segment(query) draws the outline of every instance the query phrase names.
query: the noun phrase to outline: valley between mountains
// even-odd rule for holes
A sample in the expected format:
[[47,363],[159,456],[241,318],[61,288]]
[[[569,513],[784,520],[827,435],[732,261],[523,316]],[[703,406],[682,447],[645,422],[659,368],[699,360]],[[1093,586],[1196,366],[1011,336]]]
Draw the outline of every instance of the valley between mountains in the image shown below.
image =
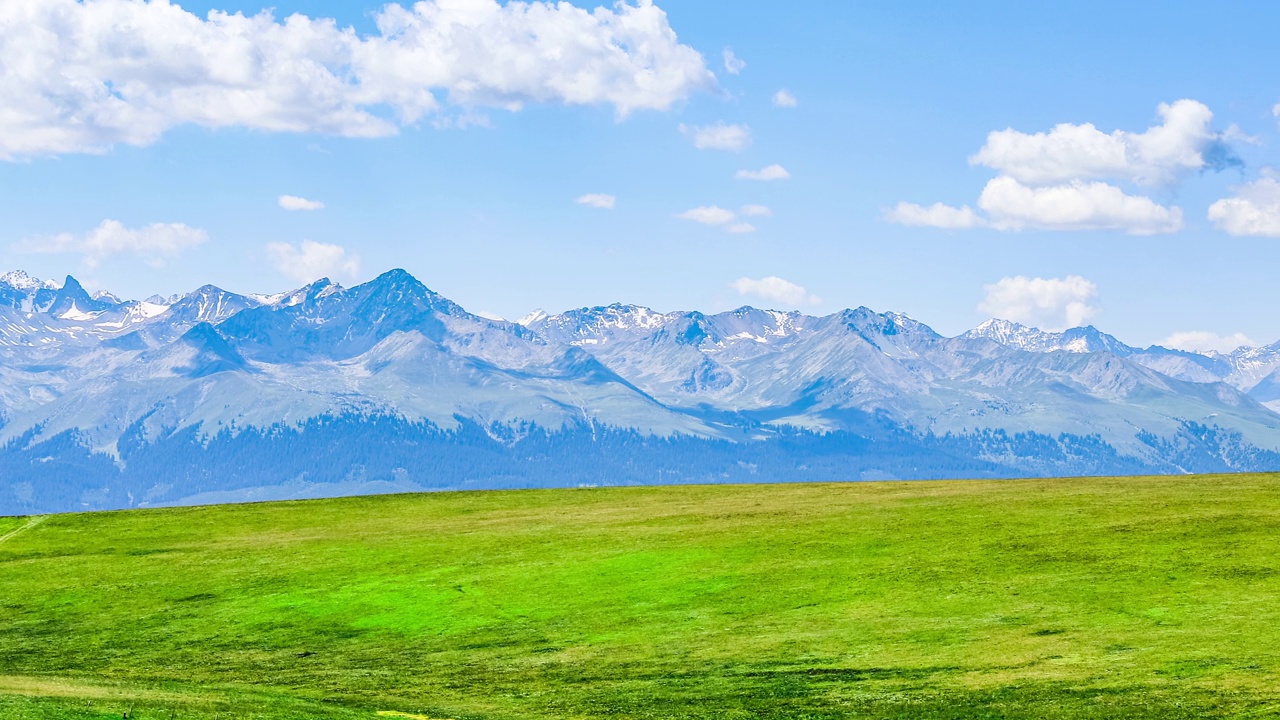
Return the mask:
[[1280,470],[1280,343],[1218,355],[1129,346],[1090,326],[1055,334],[994,319],[958,337],[944,337],[904,314],[856,308],[821,317],[745,307],[727,313],[657,312],[633,304],[585,308],[505,322],[475,316],[399,269],[348,289],[324,279],[285,294],[240,296],[209,285],[184,295],[127,302],[107,293],[90,294],[70,276],[61,285],[10,272],[0,283],[0,512],[21,513],[439,489],[594,485]]

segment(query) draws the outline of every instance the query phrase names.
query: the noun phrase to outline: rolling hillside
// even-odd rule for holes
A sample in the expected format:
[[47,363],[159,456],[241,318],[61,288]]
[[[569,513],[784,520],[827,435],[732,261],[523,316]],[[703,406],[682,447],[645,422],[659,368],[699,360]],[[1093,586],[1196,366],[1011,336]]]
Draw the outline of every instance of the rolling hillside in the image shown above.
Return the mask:
[[263,718],[891,718],[1176,718],[1273,715],[1280,712],[1280,564],[1273,550],[1280,533],[1280,479],[1262,474],[1181,478],[708,486],[430,494],[0,519],[0,717],[49,720]]

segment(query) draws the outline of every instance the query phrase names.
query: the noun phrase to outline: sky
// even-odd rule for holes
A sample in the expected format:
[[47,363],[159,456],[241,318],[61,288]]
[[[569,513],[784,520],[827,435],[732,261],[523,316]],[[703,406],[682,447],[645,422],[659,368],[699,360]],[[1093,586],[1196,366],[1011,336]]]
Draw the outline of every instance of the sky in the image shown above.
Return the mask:
[[621,302],[668,310],[722,311],[746,304],[818,314],[859,306],[906,313],[951,336],[994,316],[1055,330],[1089,322],[1131,344],[1219,350],[1280,339],[1272,291],[1280,261],[1280,55],[1274,36],[1280,8],[1268,3],[1053,3],[783,3],[667,0],[613,4],[433,0],[412,5],[353,2],[206,0],[170,4],[107,0],[6,0],[0,17],[0,266],[135,298],[185,292],[208,282],[236,292],[280,292],[324,275],[349,286],[398,266],[473,312],[502,317]]

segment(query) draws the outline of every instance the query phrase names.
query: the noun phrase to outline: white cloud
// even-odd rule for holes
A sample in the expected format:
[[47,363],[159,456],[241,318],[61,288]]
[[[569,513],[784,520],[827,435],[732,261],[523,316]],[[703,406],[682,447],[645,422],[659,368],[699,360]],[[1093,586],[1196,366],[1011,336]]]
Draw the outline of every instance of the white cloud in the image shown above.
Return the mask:
[[1164,347],[1192,352],[1210,352],[1228,353],[1240,347],[1253,347],[1258,344],[1240,332],[1229,335],[1220,335],[1216,333],[1204,331],[1184,331],[1174,333],[1159,343]]
[[985,297],[977,309],[991,316],[1032,326],[1048,331],[1058,331],[1082,325],[1097,313],[1098,308],[1093,304],[1097,296],[1097,285],[1083,277],[1074,275],[1063,278],[1031,278],[1023,276],[1006,277],[994,284],[984,286]]
[[779,303],[786,306],[818,305],[822,302],[821,298],[807,291],[804,287],[775,276],[770,276],[758,279],[741,278],[729,284],[741,295],[757,297],[769,301]]
[[796,96],[786,89],[781,89],[774,94],[773,99],[773,104],[778,107],[791,108],[797,107],[798,103]]
[[6,48],[0,75],[0,158],[11,159],[58,153],[103,152],[115,144],[148,145],[174,126],[189,124],[212,128],[234,126],[270,131],[323,133],[351,137],[386,136],[429,115],[469,114],[476,106],[516,110],[528,102],[612,106],[620,118],[640,109],[667,109],[699,88],[714,88],[715,80],[698,51],[680,43],[663,10],[646,0],[587,10],[565,3],[476,0],[424,0],[408,8],[389,3],[372,14],[378,32],[363,36],[331,19],[295,14],[278,21],[268,10],[252,16],[213,11],[204,19],[172,3],[125,0],[7,0],[0,4],[0,47]]
[[725,225],[732,222],[736,219],[736,215],[733,211],[712,205],[693,208],[677,215],[677,218],[709,225]]
[[956,208],[938,202],[926,207],[914,203],[900,202],[894,207],[886,211],[883,216],[886,221],[907,226],[933,227],[948,229],[965,229],[986,226],[987,222],[967,206]]
[[782,180],[790,178],[789,172],[782,166],[778,164],[774,164],[756,171],[742,170],[738,171],[735,175],[735,179],[743,180],[764,181]]
[[575,199],[575,203],[596,208],[613,210],[616,206],[616,197],[608,194],[590,193],[580,196]]
[[884,213],[883,220],[904,225],[956,229],[988,227],[1006,231],[1017,231],[1029,229],[1067,231],[1092,230],[1121,231],[1135,235],[1147,235],[1176,232],[1183,227],[1183,214],[1180,208],[1163,206],[1146,197],[1125,194],[1120,188],[1105,183],[1076,181],[1067,184],[1047,187],[1029,187],[1010,177],[1002,176],[990,180],[979,197],[978,204],[985,217],[967,206],[955,207],[938,203],[928,206],[902,202]]
[[[737,222],[738,216],[734,211],[712,205],[693,208],[675,216],[676,218],[696,222],[707,225],[720,226],[730,233],[738,234],[751,233],[757,230],[750,222]],[[771,215],[771,210],[765,206],[759,205],[744,205],[741,209],[742,214],[749,217],[755,217]]]
[[701,150],[710,149],[733,151],[741,151],[751,143],[750,129],[744,125],[732,125],[721,122],[708,126],[688,126],[681,124],[679,127],[680,131],[693,139],[695,147]]
[[342,246],[305,240],[297,244],[278,242],[269,243],[266,248],[268,254],[277,270],[282,274],[296,281],[305,283],[314,281],[322,277],[349,279],[353,279],[359,274],[360,260],[357,255],[349,254]]
[[1088,122],[1081,125],[1059,124],[1047,133],[1028,134],[1011,129],[990,133],[983,148],[969,159],[971,163],[990,167],[1025,184],[1044,185],[1079,179],[1114,179],[1141,184],[1169,184],[1192,172],[1240,164],[1227,147],[1222,135],[1212,129],[1213,114],[1207,106],[1194,100],[1185,99],[1157,108],[1163,123],[1140,133],[1117,130],[1107,135]]
[[723,64],[726,72],[733,75],[739,75],[746,66],[745,62],[736,56],[731,48],[726,47],[723,51]]
[[1145,197],[1129,195],[1107,183],[1074,181],[1068,184],[1048,187],[1029,187],[1010,177],[996,177],[988,183],[979,197],[978,205],[989,217],[989,223],[999,229],[1009,230],[1034,229],[1057,230],[1115,230],[1137,235],[1145,235],[1175,232],[1182,228],[1182,212],[1180,208],[1162,206]]
[[1236,196],[1216,201],[1208,208],[1208,217],[1217,227],[1234,236],[1280,237],[1280,183],[1275,176],[1265,176],[1236,189]]
[[902,224],[946,228],[990,227],[1000,230],[1032,229],[1077,231],[1102,230],[1144,235],[1178,232],[1183,226],[1183,212],[1179,207],[1163,205],[1146,196],[1127,192],[1120,185],[1172,185],[1194,172],[1243,166],[1228,144],[1244,138],[1237,127],[1220,134],[1212,129],[1213,114],[1205,104],[1186,99],[1158,106],[1161,123],[1140,133],[1117,130],[1108,134],[1089,124],[1059,124],[1047,132],[1029,134],[1011,129],[990,133],[984,146],[969,159],[972,164],[990,167],[1001,173],[986,184],[976,204],[981,214],[966,206],[899,204],[884,213],[885,220]]
[[103,221],[98,227],[84,234],[65,233],[49,237],[28,239],[17,244],[14,249],[20,252],[49,254],[68,253],[81,255],[86,266],[95,267],[104,259],[125,255],[140,256],[147,264],[157,267],[162,266],[186,249],[206,242],[208,238],[206,231],[178,223],[157,223],[138,228],[129,228],[115,220],[108,219]]
[[302,197],[289,195],[281,195],[278,199],[278,203],[281,208],[291,211],[312,211],[321,209],[325,207],[323,202],[311,200]]
[[435,116],[431,122],[433,128],[440,130],[464,130],[471,127],[491,128],[492,124],[489,114],[469,109],[465,109],[452,114]]
[[1232,123],[1221,134],[1222,139],[1227,142],[1239,142],[1251,145],[1260,146],[1264,144],[1263,138],[1259,136],[1247,134],[1238,124]]

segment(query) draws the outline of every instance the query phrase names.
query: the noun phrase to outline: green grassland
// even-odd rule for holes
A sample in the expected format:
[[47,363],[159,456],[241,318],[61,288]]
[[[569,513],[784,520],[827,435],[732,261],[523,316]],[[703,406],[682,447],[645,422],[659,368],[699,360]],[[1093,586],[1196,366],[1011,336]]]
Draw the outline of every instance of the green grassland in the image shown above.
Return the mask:
[[1243,475],[1206,477],[636,488],[433,494],[56,516],[0,521],[0,632],[0,718],[40,718],[313,718],[1095,718],[1263,717],[1280,715],[1280,477]]

